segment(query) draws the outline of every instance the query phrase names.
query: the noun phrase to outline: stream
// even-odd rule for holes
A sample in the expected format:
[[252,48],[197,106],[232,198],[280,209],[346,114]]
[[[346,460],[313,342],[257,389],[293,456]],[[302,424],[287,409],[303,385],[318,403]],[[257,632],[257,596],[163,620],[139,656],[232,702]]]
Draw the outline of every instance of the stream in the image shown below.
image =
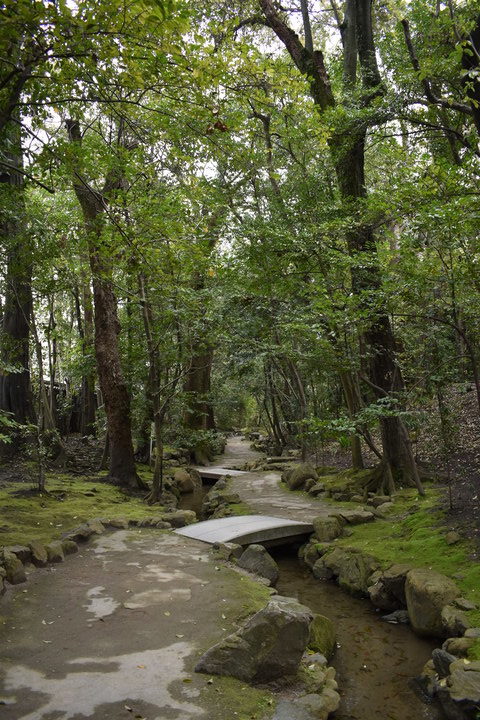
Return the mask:
[[[424,704],[409,686],[409,680],[419,674],[438,642],[414,635],[407,626],[388,623],[382,620],[378,611],[365,600],[352,597],[333,583],[316,580],[308,569],[299,562],[296,547],[280,546],[269,550],[279,565],[280,577],[276,587],[279,594],[296,598],[315,612],[325,615],[334,622],[337,633],[337,648],[331,663],[337,672],[341,703],[334,720],[440,720],[444,717],[438,707]],[[205,484],[193,493],[181,496],[178,508],[194,510],[198,518],[202,519],[201,510],[203,499],[211,487]]]
[[335,625],[337,634],[337,649],[330,664],[336,667],[341,703],[334,720],[439,720],[443,717],[436,706],[424,704],[409,686],[409,679],[418,674],[439,642],[415,636],[407,626],[386,623],[370,604],[364,600],[352,597],[333,583],[316,580],[308,569],[299,563],[295,549],[282,547],[271,551],[280,569],[280,577],[276,588],[281,595],[294,597],[314,611],[330,618]]

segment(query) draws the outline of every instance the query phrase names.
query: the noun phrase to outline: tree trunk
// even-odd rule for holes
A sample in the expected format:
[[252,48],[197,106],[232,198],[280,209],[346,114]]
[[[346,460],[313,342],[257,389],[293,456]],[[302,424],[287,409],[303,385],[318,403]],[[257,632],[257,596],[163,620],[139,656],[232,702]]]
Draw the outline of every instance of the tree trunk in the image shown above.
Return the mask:
[[82,378],[82,402],[81,433],[84,435],[96,435],[96,409],[97,405],[95,389],[95,371],[93,367],[90,369],[93,361],[89,359],[94,353],[94,324],[93,301],[89,278],[87,276],[84,269],[82,272],[82,289],[83,325],[82,351],[87,369]]
[[215,430],[215,424],[213,408],[210,397],[211,389],[211,375],[213,360],[213,349],[209,347],[202,347],[198,346],[194,351],[184,383],[184,391],[187,395],[187,408],[184,414],[184,424],[186,428],[193,430]]
[[[90,266],[93,280],[93,296],[95,315],[95,351],[99,381],[106,412],[110,454],[109,476],[112,481],[124,487],[136,487],[147,489],[146,485],[136,472],[131,430],[130,399],[122,372],[118,337],[120,329],[117,312],[117,304],[112,282],[113,260],[102,243],[103,217],[109,193],[119,186],[118,173],[108,174],[102,194],[94,191],[77,171],[74,176],[74,189],[83,212],[87,236]],[[81,142],[80,126],[77,121],[67,120],[67,127],[71,142],[79,146]]]
[[[11,414],[15,421],[22,424],[34,422],[34,414],[30,380],[29,357],[29,327],[32,305],[31,277],[32,273],[32,262],[30,241],[25,232],[23,180],[21,174],[13,169],[1,170],[0,177],[1,209],[0,220],[0,241],[3,247],[7,249],[7,268],[1,333],[0,402],[0,410]],[[0,139],[0,146],[4,155],[12,165],[22,168],[22,155],[20,127],[11,123],[3,129]]]

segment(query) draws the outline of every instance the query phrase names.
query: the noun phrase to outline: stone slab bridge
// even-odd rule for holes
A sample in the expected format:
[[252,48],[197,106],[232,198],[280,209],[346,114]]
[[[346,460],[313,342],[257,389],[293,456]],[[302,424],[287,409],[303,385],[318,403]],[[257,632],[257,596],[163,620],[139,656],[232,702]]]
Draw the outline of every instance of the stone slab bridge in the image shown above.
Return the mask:
[[256,543],[268,546],[284,544],[291,544],[306,539],[313,531],[313,525],[309,523],[270,516],[260,515],[241,515],[207,520],[175,530],[177,534],[212,544],[219,542],[233,542],[243,545]]

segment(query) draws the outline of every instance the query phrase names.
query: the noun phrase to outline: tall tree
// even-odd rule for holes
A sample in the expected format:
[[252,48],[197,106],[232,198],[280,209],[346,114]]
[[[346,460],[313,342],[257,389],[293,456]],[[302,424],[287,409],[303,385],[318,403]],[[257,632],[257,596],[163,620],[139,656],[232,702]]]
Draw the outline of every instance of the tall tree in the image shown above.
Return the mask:
[[[105,210],[114,193],[122,187],[124,179],[117,167],[107,172],[104,186],[100,192],[91,187],[84,175],[78,169],[74,171],[73,186],[83,213],[92,276],[95,317],[95,351],[99,381],[105,406],[110,457],[109,473],[111,480],[124,486],[145,488],[145,484],[136,472],[132,439],[130,408],[130,399],[121,366],[118,338],[120,327],[117,311],[117,303],[113,286],[113,271],[114,263],[113,252],[104,238]],[[81,143],[82,139],[79,121],[68,119],[67,128],[70,140],[76,151],[75,156],[80,168],[82,167]]]

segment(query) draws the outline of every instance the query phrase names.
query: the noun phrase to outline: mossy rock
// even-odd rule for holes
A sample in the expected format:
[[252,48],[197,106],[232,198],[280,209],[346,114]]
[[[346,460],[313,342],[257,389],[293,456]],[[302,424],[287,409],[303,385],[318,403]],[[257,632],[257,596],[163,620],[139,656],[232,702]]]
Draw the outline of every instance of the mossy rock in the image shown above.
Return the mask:
[[310,625],[310,633],[308,645],[309,649],[322,654],[328,659],[332,656],[335,648],[336,636],[335,626],[329,618],[320,614],[316,614],[313,619]]

